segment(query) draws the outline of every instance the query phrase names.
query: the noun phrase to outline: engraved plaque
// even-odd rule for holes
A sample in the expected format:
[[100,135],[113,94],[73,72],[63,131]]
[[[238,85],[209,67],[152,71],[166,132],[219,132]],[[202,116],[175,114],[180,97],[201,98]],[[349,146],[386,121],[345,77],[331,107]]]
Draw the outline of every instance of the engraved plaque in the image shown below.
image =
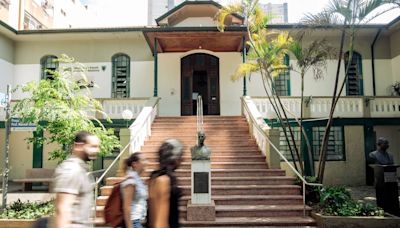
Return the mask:
[[194,172],[194,193],[210,193],[208,192],[209,186],[209,173],[207,172]]

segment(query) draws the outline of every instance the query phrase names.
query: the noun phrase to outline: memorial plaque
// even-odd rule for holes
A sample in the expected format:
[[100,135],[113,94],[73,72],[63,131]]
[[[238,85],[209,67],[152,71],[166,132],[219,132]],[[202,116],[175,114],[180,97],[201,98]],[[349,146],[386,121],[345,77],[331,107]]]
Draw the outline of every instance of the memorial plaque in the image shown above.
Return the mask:
[[393,182],[397,182],[397,179],[396,172],[384,172],[384,182],[387,183]]
[[194,193],[210,193],[208,192],[209,186],[209,173],[207,172],[194,172]]

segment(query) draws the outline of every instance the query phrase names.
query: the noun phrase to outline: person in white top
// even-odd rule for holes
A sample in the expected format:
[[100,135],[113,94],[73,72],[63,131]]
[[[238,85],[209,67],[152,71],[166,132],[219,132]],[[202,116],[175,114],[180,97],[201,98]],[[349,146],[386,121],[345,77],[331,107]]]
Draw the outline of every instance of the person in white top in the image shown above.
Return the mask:
[[124,160],[124,168],[126,179],[121,183],[121,187],[123,203],[123,209],[124,223],[126,228],[142,228],[141,222],[146,218],[147,210],[147,205],[148,191],[146,186],[141,179],[140,175],[142,174],[145,168],[147,162],[144,156],[140,152],[136,152],[132,154],[128,158]]

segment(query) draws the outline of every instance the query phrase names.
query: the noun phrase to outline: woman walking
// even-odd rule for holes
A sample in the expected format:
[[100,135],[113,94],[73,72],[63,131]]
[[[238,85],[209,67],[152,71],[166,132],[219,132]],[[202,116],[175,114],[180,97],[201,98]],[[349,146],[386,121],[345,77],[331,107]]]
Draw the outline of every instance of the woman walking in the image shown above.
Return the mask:
[[167,139],[160,147],[158,152],[160,165],[158,170],[155,171],[151,174],[149,182],[149,205],[148,224],[148,228],[179,228],[179,214],[178,205],[181,194],[181,190],[177,185],[177,181],[174,172],[180,165],[182,158],[183,148],[181,143],[174,139]]
[[147,208],[147,203],[148,193],[147,188],[142,181],[140,176],[143,172],[147,163],[145,158],[142,153],[137,152],[130,155],[131,156],[124,160],[124,168],[125,174],[127,179],[121,183],[122,198],[123,204],[123,214],[125,226],[123,227],[130,228],[142,228],[141,222],[146,218]]

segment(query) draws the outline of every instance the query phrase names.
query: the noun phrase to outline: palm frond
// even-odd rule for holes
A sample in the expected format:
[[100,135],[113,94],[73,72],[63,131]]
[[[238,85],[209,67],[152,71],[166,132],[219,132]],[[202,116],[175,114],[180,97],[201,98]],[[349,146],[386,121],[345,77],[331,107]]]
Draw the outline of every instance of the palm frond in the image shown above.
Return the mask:
[[259,70],[259,65],[255,63],[249,62],[245,63],[243,63],[239,65],[235,72],[231,77],[232,82],[233,81],[236,81],[250,73],[255,72]]
[[228,16],[235,13],[238,14],[242,14],[244,10],[243,5],[239,4],[233,4],[226,6],[219,10],[217,14],[216,14],[214,18],[217,22],[217,27],[219,30],[219,31],[223,32],[225,27],[225,21]]

